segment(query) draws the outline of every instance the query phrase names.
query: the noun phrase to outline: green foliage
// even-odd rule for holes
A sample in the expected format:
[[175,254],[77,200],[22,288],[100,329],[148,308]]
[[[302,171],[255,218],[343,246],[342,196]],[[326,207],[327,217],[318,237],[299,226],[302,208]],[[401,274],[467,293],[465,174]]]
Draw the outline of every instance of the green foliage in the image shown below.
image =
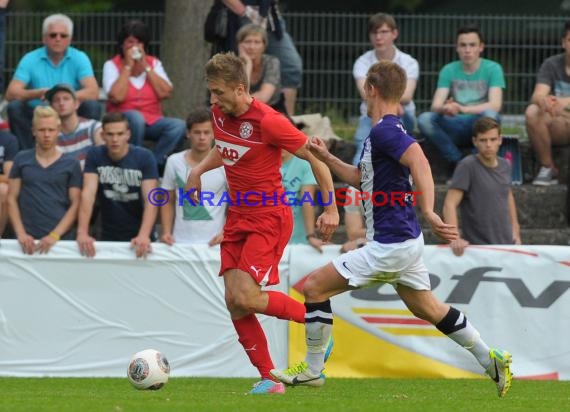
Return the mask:
[[515,381],[507,398],[498,399],[493,382],[488,379],[475,380],[461,379],[454,380],[436,379],[351,379],[329,378],[325,386],[319,389],[303,387],[288,389],[285,395],[245,395],[256,379],[174,378],[160,391],[138,391],[131,387],[126,378],[75,379],[71,378],[0,378],[1,394],[0,411],[20,412],[39,411],[69,412],[114,411],[151,411],[155,412],[192,411],[234,412],[279,411],[309,412],[319,411],[334,412],[357,411],[435,411],[439,412],[476,411],[560,411],[568,409],[570,381]]

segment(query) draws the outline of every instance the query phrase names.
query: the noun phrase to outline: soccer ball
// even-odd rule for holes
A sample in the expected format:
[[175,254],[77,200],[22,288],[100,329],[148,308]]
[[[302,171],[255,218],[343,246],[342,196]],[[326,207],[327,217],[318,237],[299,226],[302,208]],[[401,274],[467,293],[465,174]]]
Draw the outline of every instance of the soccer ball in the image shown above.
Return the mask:
[[140,389],[158,390],[166,384],[169,378],[170,368],[168,361],[165,356],[158,351],[153,349],[146,349],[133,355],[128,366],[127,375],[129,380],[135,388]]

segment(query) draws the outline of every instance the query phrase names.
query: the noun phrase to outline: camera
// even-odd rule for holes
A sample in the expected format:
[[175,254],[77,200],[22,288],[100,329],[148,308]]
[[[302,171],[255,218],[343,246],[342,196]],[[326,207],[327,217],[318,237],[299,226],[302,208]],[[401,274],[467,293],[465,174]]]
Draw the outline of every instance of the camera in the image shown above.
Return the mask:
[[138,46],[137,48],[136,46],[134,47],[133,47],[131,55],[134,60],[140,60],[142,57],[142,53]]

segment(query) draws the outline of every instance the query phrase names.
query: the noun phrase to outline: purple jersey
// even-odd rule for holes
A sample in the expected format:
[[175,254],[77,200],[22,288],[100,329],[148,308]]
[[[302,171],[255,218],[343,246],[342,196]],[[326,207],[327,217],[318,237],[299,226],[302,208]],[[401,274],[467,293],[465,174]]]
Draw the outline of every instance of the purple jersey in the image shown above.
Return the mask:
[[413,207],[414,197],[406,194],[412,192],[412,179],[409,168],[402,165],[399,161],[402,155],[415,140],[407,134],[398,117],[393,115],[386,115],[373,128],[365,141],[360,164],[361,176],[361,190],[370,196],[363,203],[367,230],[367,238],[386,244],[403,242],[409,239],[417,238],[421,232]]

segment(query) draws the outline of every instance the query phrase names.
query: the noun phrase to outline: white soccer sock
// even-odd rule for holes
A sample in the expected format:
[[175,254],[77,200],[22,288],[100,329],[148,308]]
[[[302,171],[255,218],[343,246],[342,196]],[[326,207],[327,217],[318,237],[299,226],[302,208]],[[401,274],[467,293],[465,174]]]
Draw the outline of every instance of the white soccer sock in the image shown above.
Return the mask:
[[448,335],[450,338],[462,346],[473,354],[477,360],[485,370],[490,366],[491,362],[490,355],[489,356],[490,349],[481,338],[479,333],[467,319],[466,326],[462,329]]
[[449,311],[446,315],[436,326],[439,330],[460,345],[471,352],[485,370],[490,366],[491,361],[489,353],[489,348],[481,338],[479,333],[467,319],[463,313],[451,306]]
[[306,336],[307,352],[305,360],[310,370],[315,374],[320,374],[324,367],[324,356],[332,331],[332,322],[333,316],[329,301],[314,304],[308,303],[305,304],[307,310],[305,318],[305,332]]
[[312,372],[319,375],[324,368],[324,356],[332,330],[332,325],[317,322],[306,324],[306,334],[307,352],[305,361]]

